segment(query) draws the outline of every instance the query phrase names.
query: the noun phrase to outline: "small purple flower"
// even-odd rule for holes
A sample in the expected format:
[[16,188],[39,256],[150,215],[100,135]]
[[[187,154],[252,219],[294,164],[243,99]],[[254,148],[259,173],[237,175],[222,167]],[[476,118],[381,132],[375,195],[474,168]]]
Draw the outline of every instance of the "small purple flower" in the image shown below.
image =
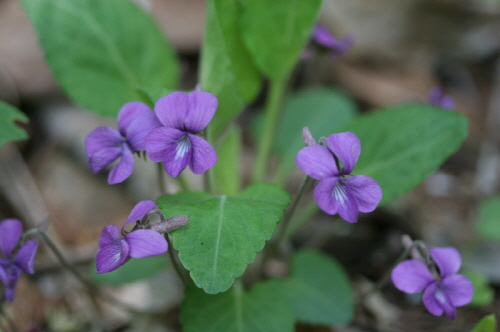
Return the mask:
[[188,165],[193,173],[200,174],[212,167],[217,161],[217,156],[213,147],[204,139],[196,135],[202,131],[209,123],[213,117],[218,105],[217,98],[211,93],[199,91],[194,91],[188,94],[181,92],[174,92],[159,99],[155,105],[155,112],[158,118],[164,126],[155,129],[147,136],[145,141],[146,151],[150,159],[156,162],[163,162],[166,172],[173,177],[177,177]]
[[455,108],[455,104],[453,98],[450,96],[445,94],[443,89],[439,86],[434,86],[431,90],[429,94],[428,101],[429,104],[452,110]]
[[38,245],[37,241],[28,241],[21,246],[14,256],[14,250],[20,239],[23,231],[21,222],[16,219],[5,219],[0,222],[0,279],[4,286],[5,292],[5,296],[8,301],[12,301],[15,293],[17,282],[23,271],[30,274],[34,274],[34,261]]
[[358,212],[370,212],[375,209],[382,197],[382,191],[378,183],[370,177],[365,175],[356,175],[347,177],[353,170],[361,152],[361,145],[358,137],[352,131],[329,135],[326,141],[326,147],[319,144],[307,146],[300,150],[296,158],[297,165],[309,176],[319,181],[314,190],[314,197],[320,208],[325,212],[331,215],[338,214],[345,220],[352,223],[357,222]]
[[98,273],[104,273],[113,271],[127,262],[131,258],[141,258],[163,254],[168,250],[168,244],[164,236],[152,229],[133,229],[130,233],[126,234],[123,228],[130,223],[142,220],[150,211],[156,208],[156,204],[151,201],[141,201],[132,210],[126,222],[121,228],[121,232],[124,238],[119,237],[118,228],[115,224],[104,227],[98,245],[99,250],[96,257],[96,265]]
[[440,248],[429,248],[430,254],[438,270],[437,272],[435,268],[429,269],[423,261],[416,259],[405,260],[397,265],[392,272],[392,280],[396,287],[400,290],[407,293],[412,293],[423,292],[423,300],[424,304],[430,313],[434,315],[439,316],[445,313],[450,320],[454,319],[456,315],[456,307],[465,305],[471,302],[474,290],[472,282],[465,276],[457,273],[461,264],[461,259],[458,250],[452,247],[442,247]]
[[121,159],[113,168],[108,176],[108,184],[114,184],[122,182],[132,174],[134,167],[134,151],[145,151],[144,140],[147,134],[153,129],[162,125],[147,105],[143,103],[135,101],[124,104],[119,113],[117,119],[119,130],[109,127],[104,126],[96,128],[87,136],[85,144],[91,170],[95,173],[100,171],[118,159]]
[[333,36],[326,27],[317,24],[314,28],[312,38],[316,43],[328,49],[332,57],[336,59],[340,57],[348,51],[351,47],[353,43],[353,39],[350,35],[342,39],[338,39]]

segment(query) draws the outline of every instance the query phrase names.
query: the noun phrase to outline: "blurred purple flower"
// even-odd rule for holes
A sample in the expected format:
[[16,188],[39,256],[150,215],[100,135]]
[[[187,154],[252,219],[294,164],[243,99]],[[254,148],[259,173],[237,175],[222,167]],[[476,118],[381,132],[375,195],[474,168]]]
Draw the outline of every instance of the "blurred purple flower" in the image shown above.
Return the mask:
[[163,254],[168,250],[168,244],[164,236],[152,229],[134,229],[127,235],[123,228],[130,223],[140,221],[152,210],[156,208],[156,204],[151,201],[140,201],[133,209],[124,225],[122,226],[121,231],[123,238],[119,237],[118,228],[115,224],[104,227],[98,245],[99,250],[96,257],[96,262],[97,272],[102,273],[111,272],[126,263],[131,258],[141,258]]
[[458,250],[452,247],[443,247],[441,248],[429,248],[430,254],[438,270],[433,268],[429,269],[423,261],[416,259],[405,260],[397,265],[392,272],[392,280],[396,287],[400,290],[407,293],[412,293],[423,292],[423,300],[424,304],[430,313],[434,315],[439,316],[445,313],[450,320],[454,319],[456,315],[456,307],[465,305],[471,302],[474,290],[472,282],[465,276],[457,273],[461,264],[461,259]]
[[439,86],[434,86],[431,90],[429,94],[428,101],[429,104],[452,110],[455,108],[455,104],[453,98],[450,96],[445,94],[443,89]]
[[134,167],[134,159],[133,152],[145,150],[144,141],[147,134],[153,129],[162,125],[153,112],[146,104],[136,101],[124,104],[119,113],[117,118],[118,126],[118,130],[113,128],[104,126],[96,128],[87,136],[85,144],[91,170],[95,173],[100,171],[118,159],[121,160],[113,167],[108,176],[108,184],[114,184],[122,182],[132,174]]
[[[309,176],[319,181],[314,190],[314,197],[320,208],[325,212],[331,215],[338,214],[345,220],[352,223],[357,221],[359,212],[370,212],[375,209],[382,197],[382,191],[378,183],[370,177],[365,175],[356,175],[348,177],[354,168],[361,151],[361,145],[358,137],[352,131],[329,135],[326,141],[326,147],[319,144],[307,146],[300,150],[296,158],[297,165]],[[341,161],[343,167],[339,166]]]
[[155,112],[158,118],[164,126],[155,129],[147,136],[145,141],[146,151],[150,159],[156,162],[163,162],[166,172],[173,177],[177,177],[188,165],[193,173],[200,174],[212,167],[217,161],[217,156],[213,147],[204,139],[196,135],[206,127],[212,119],[218,106],[218,99],[211,93],[199,91],[194,91],[188,94],[181,92],[174,92],[159,99],[155,105]]
[[338,39],[333,36],[327,28],[321,25],[316,25],[314,28],[312,38],[316,43],[328,49],[331,56],[335,59],[339,58],[347,52],[351,47],[353,43],[353,39],[350,35],[342,39]]
[[20,239],[23,231],[21,222],[16,219],[5,219],[0,222],[0,279],[4,286],[5,297],[9,301],[13,300],[16,288],[17,282],[23,271],[30,274],[34,274],[34,261],[38,245],[37,241],[28,241],[21,246],[14,256],[14,250]]

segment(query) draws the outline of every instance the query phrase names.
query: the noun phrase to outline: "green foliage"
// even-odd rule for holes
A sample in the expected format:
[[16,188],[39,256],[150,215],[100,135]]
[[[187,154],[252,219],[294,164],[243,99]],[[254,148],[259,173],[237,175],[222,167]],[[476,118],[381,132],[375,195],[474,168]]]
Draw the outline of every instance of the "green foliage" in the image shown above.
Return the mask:
[[467,271],[462,274],[467,276],[472,282],[474,286],[474,292],[472,300],[469,305],[476,306],[484,306],[490,304],[494,299],[494,295],[495,293],[491,286],[489,286],[488,280],[481,274],[477,272],[471,271]]
[[181,322],[183,323],[185,332],[294,332],[294,320],[291,309],[281,293],[281,288],[275,286],[274,281],[267,281],[254,286],[249,292],[245,292],[239,284],[225,292],[214,295],[207,294],[202,290],[191,285],[186,288],[185,297],[181,305]]
[[104,116],[115,117],[121,107],[125,102],[142,99],[135,88],[146,86],[173,88],[178,82],[178,65],[174,54],[160,29],[151,17],[130,1],[126,0],[80,0],[76,1],[58,0],[23,0],[22,2],[38,34],[41,46],[56,78],[68,95],[77,103],[90,110]]
[[497,331],[496,328],[496,319],[495,314],[490,314],[484,317],[479,321],[471,332],[492,332]]
[[312,324],[331,325],[336,325],[347,324],[352,320],[354,312],[354,306],[352,289],[348,277],[341,266],[332,258],[318,252],[310,250],[302,250],[296,254],[293,260],[291,276],[285,280],[284,287],[286,297],[288,298],[293,308],[295,318],[299,321]]
[[6,143],[10,141],[14,141],[27,139],[28,137],[27,133],[22,129],[15,124],[15,121],[19,121],[25,123],[29,121],[28,117],[23,113],[14,107],[0,100],[0,147]]
[[201,84],[204,90],[215,94],[219,101],[219,106],[210,127],[213,135],[217,137],[224,129],[242,110],[245,104],[251,102],[259,91],[262,83],[260,75],[242,41],[240,25],[241,17],[240,1],[210,0],[207,4],[207,19],[201,59]]
[[381,204],[387,203],[416,186],[427,176],[434,171],[452,154],[457,150],[468,134],[468,121],[463,115],[424,104],[409,104],[388,107],[371,113],[352,122],[343,130],[355,132],[361,140],[362,150],[358,163],[353,173],[358,174],[368,175],[376,179],[382,188],[383,196]]
[[97,283],[115,285],[119,285],[133,282],[153,276],[170,265],[166,255],[159,255],[150,257],[138,259],[131,258],[128,262],[119,268],[109,273],[98,274],[95,269],[95,264],[92,265],[90,274],[92,279]]
[[238,197],[220,196],[215,196],[202,192],[185,192],[173,195],[163,195],[158,200],[158,204],[167,218],[177,215],[187,215],[190,223],[185,227],[176,231],[173,235],[174,246],[179,252],[179,256],[182,263],[190,272],[192,278],[197,286],[212,294],[227,290],[236,278],[242,275],[247,265],[254,261],[256,253],[263,249],[265,242],[272,236],[277,224],[282,219],[282,212],[288,204],[290,199],[288,194],[277,186],[266,184],[258,184],[247,188]]
[[292,70],[311,34],[312,29],[317,19],[322,1],[316,0],[300,1],[302,0],[282,1],[256,0],[242,0],[242,27],[243,39],[260,70],[269,78],[273,80],[284,80]]
[[345,94],[335,89],[322,87],[324,88],[319,88],[307,89],[299,91],[288,99],[280,122],[275,143],[275,149],[281,157],[282,164],[281,164],[278,177],[280,182],[295,165],[295,158],[299,150],[304,147],[304,143],[302,139],[302,131],[303,127],[307,126],[318,141],[320,137],[326,137],[337,131],[351,121],[356,116],[357,110],[355,103]]
[[482,202],[479,208],[479,219],[476,225],[476,229],[479,234],[484,237],[488,239],[495,240],[500,240],[500,196],[493,196]]
[[216,193],[224,193],[230,196],[238,195],[241,185],[241,166],[240,161],[242,145],[241,138],[241,131],[239,127],[233,126],[225,136],[223,137],[221,142],[217,149],[218,160],[217,164],[213,167],[214,177],[216,181],[214,185]]

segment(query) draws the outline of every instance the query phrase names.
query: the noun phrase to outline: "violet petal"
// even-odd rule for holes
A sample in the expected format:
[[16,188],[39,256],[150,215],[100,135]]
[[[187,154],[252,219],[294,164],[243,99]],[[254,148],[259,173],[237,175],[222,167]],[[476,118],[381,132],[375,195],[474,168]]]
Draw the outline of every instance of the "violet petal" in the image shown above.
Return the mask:
[[145,151],[144,141],[146,136],[153,129],[161,126],[160,122],[156,116],[146,104],[139,102],[129,102],[123,106],[118,116],[118,125],[122,134],[127,140],[131,147],[132,151]]
[[325,147],[318,144],[302,148],[298,153],[296,157],[296,162],[299,168],[309,176],[317,180],[321,180],[338,175],[339,172],[336,165],[335,160],[331,152]]
[[[111,244],[100,247],[99,251],[96,257],[96,267],[98,273],[103,273],[110,272],[116,269],[125,263],[129,258],[129,244],[123,239],[119,238]],[[113,226],[117,227],[114,225],[110,225]]]
[[340,217],[347,221],[351,223],[357,222],[359,210],[356,198],[351,191],[348,185],[346,184],[345,179],[340,179],[335,186],[332,193],[336,202],[338,206],[338,213]]
[[161,127],[153,130],[147,137],[145,142],[146,146],[146,151],[150,159],[157,162],[164,162],[164,167],[167,173],[173,177],[177,177],[181,171],[185,169],[191,158],[191,142],[187,133],[173,128]]
[[400,290],[407,293],[414,293],[423,291],[428,285],[434,281],[433,277],[429,270],[423,262],[419,260],[415,259],[409,259],[411,260],[406,260],[398,264],[393,270],[391,274],[391,278],[395,286]]
[[159,99],[156,103],[154,109],[157,116],[159,120],[164,126],[169,127],[175,128],[179,130],[184,130],[184,121],[187,116],[189,108],[189,103],[188,96],[185,92],[177,91],[169,94]]
[[37,251],[38,246],[38,242],[30,240],[25,243],[17,252],[16,257],[14,261],[18,267],[19,267],[27,273],[32,274],[34,273],[34,262]]
[[349,188],[349,192],[354,195],[356,199],[357,205],[359,212],[365,212],[363,213],[372,212],[376,208],[382,197],[382,191],[378,183],[372,178],[368,176],[364,175],[354,175],[356,176],[351,176],[344,179],[341,181]]
[[149,211],[154,209],[157,208],[157,204],[150,200],[145,200],[137,203],[132,210],[127,220],[123,226],[122,225],[122,229],[123,231],[124,227],[130,223],[138,221],[142,219]]
[[127,145],[128,144],[124,144],[122,149],[121,156],[119,163],[115,165],[108,175],[108,183],[111,184],[121,183],[126,179],[133,173],[134,167],[134,158],[133,153]]
[[188,94],[189,107],[186,118],[184,119],[185,129],[193,134],[201,132],[209,123],[212,119],[215,114],[216,110],[218,106],[218,101],[216,97],[212,93],[199,91],[194,91]]
[[333,195],[333,190],[339,179],[338,177],[331,177],[322,180],[317,184],[314,190],[314,197],[319,207],[326,213],[332,215],[336,214],[338,211],[338,203]]
[[98,248],[101,249],[105,247],[106,246],[112,245],[119,241],[120,240],[118,231],[118,227],[115,225],[109,225],[104,227],[101,233],[98,244]]
[[334,37],[333,36],[327,28],[321,25],[316,25],[313,30],[313,39],[319,44],[329,48],[333,46],[335,43]]
[[354,168],[360,155],[361,151],[361,144],[359,139],[354,133],[350,132],[343,132],[341,133],[333,134],[328,137],[326,143],[327,146],[340,161],[343,166],[343,175],[350,174]]
[[0,260],[0,270],[2,270],[2,273],[0,273],[0,277],[4,286],[4,291],[6,300],[11,302],[14,298],[15,292],[17,285],[18,280],[21,275],[21,270],[13,264],[4,260]]
[[104,149],[120,147],[123,141],[121,134],[115,129],[110,127],[106,127],[102,126],[104,127],[99,127],[90,132],[85,141],[85,145],[87,157],[92,157],[96,153]]
[[429,250],[432,258],[438,267],[442,278],[453,275],[459,271],[461,264],[461,258],[459,253],[457,249],[453,247],[431,247]]
[[213,147],[204,139],[198,136],[192,134],[188,134],[189,139],[191,143],[192,149],[191,158],[189,164],[191,171],[195,174],[199,174],[203,173],[207,170],[215,165],[218,159],[215,151]]
[[453,305],[454,306],[461,306],[469,304],[472,300],[474,292],[474,287],[472,283],[466,276],[460,274],[456,274],[451,276],[444,278],[442,282],[442,288],[445,290]]
[[454,320],[456,313],[456,309],[452,304],[450,299],[446,292],[441,289],[440,282],[435,281],[428,286],[425,290],[423,296],[423,302],[426,307],[431,314],[438,316],[442,315],[443,311],[447,315],[450,320]]
[[106,148],[96,152],[89,159],[89,165],[93,173],[97,173],[111,164],[117,159],[121,156],[123,148],[120,144],[119,146]]
[[22,232],[22,223],[17,219],[11,218],[1,220],[0,225],[0,249],[4,256],[9,259],[11,258],[12,252],[19,240],[21,236]]
[[134,231],[126,235],[126,241],[128,242],[130,249],[129,253],[131,257],[136,258],[141,258],[158,255],[165,253],[168,249],[168,244],[166,240],[162,235],[155,231],[150,229],[142,229]]

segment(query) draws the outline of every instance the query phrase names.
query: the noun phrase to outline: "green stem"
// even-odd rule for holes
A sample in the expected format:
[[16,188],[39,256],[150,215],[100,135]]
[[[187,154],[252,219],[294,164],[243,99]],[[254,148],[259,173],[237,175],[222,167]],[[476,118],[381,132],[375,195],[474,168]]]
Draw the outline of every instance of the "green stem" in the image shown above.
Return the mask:
[[256,160],[254,168],[253,178],[252,179],[254,183],[258,182],[262,182],[265,178],[269,158],[271,154],[271,150],[274,140],[281,111],[282,102],[286,87],[287,79],[276,79],[270,81],[270,89],[269,96],[267,97],[264,123],[264,127],[259,139]]
[[163,163],[159,163],[161,162],[157,163],[158,181],[159,185],[160,195],[162,195],[166,193],[166,188],[165,183],[164,172]]
[[[359,300],[359,303],[364,303],[368,297],[378,291],[390,280],[393,269],[401,262],[407,257],[413,248],[417,248],[425,259],[427,259],[428,255],[426,247],[424,242],[419,240],[414,240],[411,245],[407,247],[404,251],[398,258],[392,266],[383,276],[376,284],[375,286],[364,294],[362,294]],[[427,262],[424,263],[427,265]]]
[[95,285],[85,278],[66,260],[47,234],[43,231],[35,228],[28,231],[24,233],[23,237],[25,238],[30,235],[37,234],[41,236],[44,241],[62,265],[70,272],[88,289],[90,293],[98,296],[117,307],[121,308],[131,313],[136,314],[140,314],[142,313],[126,304],[109,295],[98,290]]
[[311,201],[306,207],[302,208],[300,213],[296,214],[290,221],[285,236],[289,237],[298,230],[299,230],[302,225],[309,220],[319,211],[319,207],[315,201]]
[[[2,305],[0,305],[0,316],[3,316],[11,332],[18,332],[18,330],[14,322],[8,313],[4,310]],[[1,331],[1,327],[0,329]]]
[[170,238],[170,235],[166,233],[165,236],[166,239],[168,244],[168,250],[169,256],[176,272],[181,280],[185,286],[187,286],[189,282],[189,278],[186,276],[185,271],[181,265],[179,261],[178,256],[172,244],[172,242]]

